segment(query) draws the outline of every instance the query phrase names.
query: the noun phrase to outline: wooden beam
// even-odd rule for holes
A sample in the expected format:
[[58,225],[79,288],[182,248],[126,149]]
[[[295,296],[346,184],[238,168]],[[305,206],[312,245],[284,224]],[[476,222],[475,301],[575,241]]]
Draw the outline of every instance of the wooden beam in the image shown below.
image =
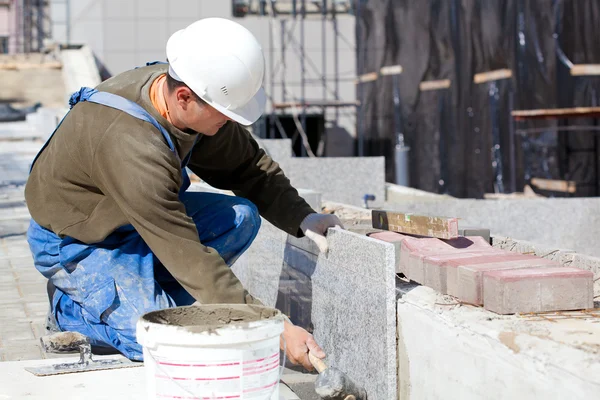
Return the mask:
[[434,237],[442,239],[450,239],[458,237],[458,218],[435,217],[407,214],[396,212],[380,210],[372,210],[372,224],[373,228],[415,235]]
[[501,69],[497,70],[491,71],[475,74],[473,79],[474,83],[478,84],[493,81],[510,78],[512,75],[512,71],[509,69]]
[[539,109],[525,110],[515,110],[511,112],[512,117],[517,120],[532,119],[550,119],[555,118],[578,117],[588,117],[600,115],[600,107],[576,107],[572,108]]
[[380,69],[380,73],[382,76],[395,75],[400,75],[403,71],[403,69],[401,65],[394,65],[392,66],[387,66],[383,67]]
[[573,65],[570,71],[570,76],[593,76],[600,75],[600,64],[579,64],[577,65]]
[[372,72],[370,73],[369,73],[358,76],[355,82],[356,83],[358,84],[359,83],[371,82],[377,80],[379,76],[377,72]]
[[544,190],[560,192],[567,193],[576,193],[576,181],[556,180],[537,178],[531,178],[531,184],[539,189]]
[[20,63],[10,62],[8,63],[0,63],[0,70],[13,70],[36,69],[62,69],[62,63],[60,62],[31,63]]
[[440,80],[422,81],[419,85],[420,92],[421,91],[429,91],[433,90],[446,89],[450,87],[452,82],[448,79],[442,79],[444,80]]

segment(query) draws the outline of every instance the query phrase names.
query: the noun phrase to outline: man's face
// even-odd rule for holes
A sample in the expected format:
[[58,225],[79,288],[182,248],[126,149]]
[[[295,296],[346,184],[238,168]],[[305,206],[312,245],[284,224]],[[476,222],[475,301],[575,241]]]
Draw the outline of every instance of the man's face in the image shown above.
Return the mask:
[[175,94],[176,105],[175,110],[170,110],[170,115],[175,125],[181,129],[191,129],[197,132],[210,136],[215,135],[230,119],[214,108],[198,99],[189,88],[184,87],[176,89]]
[[196,100],[191,103],[189,108],[186,112],[185,121],[184,121],[187,127],[197,132],[210,136],[215,135],[230,119],[209,105]]

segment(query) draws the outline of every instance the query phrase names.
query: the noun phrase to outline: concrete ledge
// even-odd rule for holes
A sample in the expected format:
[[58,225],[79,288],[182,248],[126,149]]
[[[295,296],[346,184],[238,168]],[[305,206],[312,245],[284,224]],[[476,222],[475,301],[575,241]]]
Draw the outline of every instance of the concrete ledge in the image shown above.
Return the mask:
[[600,324],[594,323],[598,318],[579,319],[577,313],[548,318],[552,320],[531,316],[498,316],[479,308],[458,305],[453,299],[439,294],[428,288],[399,282],[398,289],[398,343],[399,399],[406,399],[535,399],[595,399],[600,391]]

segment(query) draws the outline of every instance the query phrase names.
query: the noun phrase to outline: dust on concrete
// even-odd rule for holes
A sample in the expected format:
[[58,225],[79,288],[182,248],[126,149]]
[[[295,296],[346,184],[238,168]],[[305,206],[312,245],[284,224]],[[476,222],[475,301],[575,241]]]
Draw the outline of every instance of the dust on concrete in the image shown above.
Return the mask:
[[510,349],[516,354],[518,354],[521,350],[515,340],[517,333],[513,332],[504,331],[499,333],[499,338],[500,342]]
[[247,324],[252,322],[271,319],[280,315],[279,311],[275,309],[267,307],[251,305],[203,305],[195,306],[179,307],[161,310],[149,313],[144,316],[145,320],[152,323],[175,326],[190,328],[198,328],[215,329],[234,324]]

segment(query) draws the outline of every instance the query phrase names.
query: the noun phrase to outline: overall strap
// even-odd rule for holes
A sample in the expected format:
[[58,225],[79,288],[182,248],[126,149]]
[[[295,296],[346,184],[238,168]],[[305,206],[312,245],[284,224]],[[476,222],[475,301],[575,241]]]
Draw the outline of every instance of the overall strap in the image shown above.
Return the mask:
[[179,158],[176,148],[169,134],[163,126],[159,124],[157,120],[142,107],[136,103],[118,95],[106,92],[101,92],[90,88],[84,87],[72,95],[69,103],[71,107],[80,102],[86,101],[103,105],[125,112],[133,117],[150,123],[160,131],[170,148],[175,154]]

